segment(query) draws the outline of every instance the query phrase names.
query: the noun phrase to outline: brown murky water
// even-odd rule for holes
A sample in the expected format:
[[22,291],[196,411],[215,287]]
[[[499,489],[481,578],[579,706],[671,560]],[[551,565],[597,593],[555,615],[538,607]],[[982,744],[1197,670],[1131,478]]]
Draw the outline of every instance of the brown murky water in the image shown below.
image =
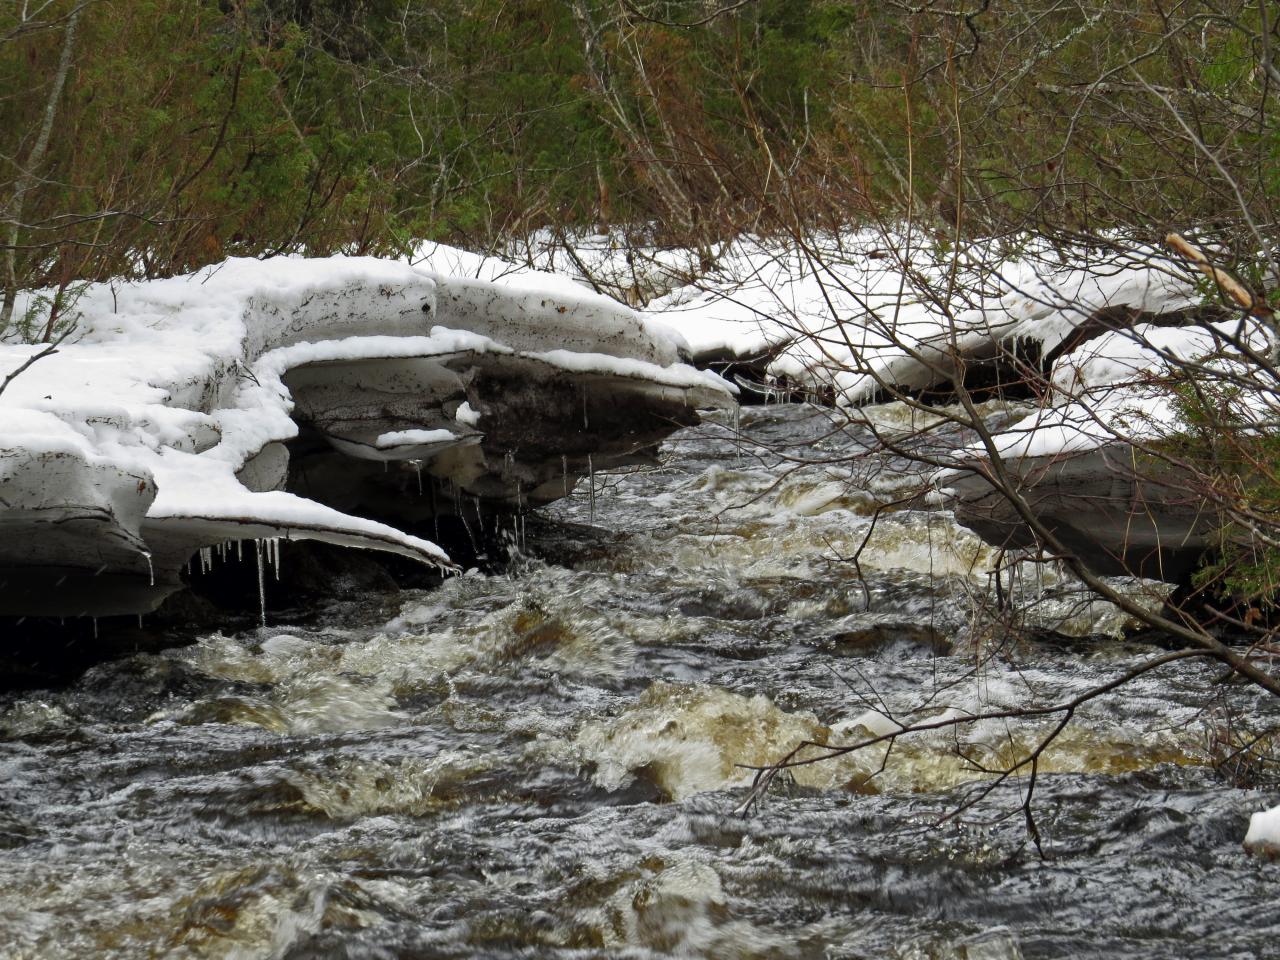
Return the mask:
[[[1150,649],[1099,637],[1123,625],[1113,610],[1081,601],[1068,582],[1045,572],[1025,577],[1021,597],[1027,624],[1078,637],[1001,645],[983,618],[991,553],[941,513],[902,509],[881,518],[857,570],[838,559],[857,550],[875,505],[897,497],[909,482],[896,473],[855,477],[839,462],[791,472],[778,453],[838,457],[857,443],[857,432],[827,436],[826,413],[795,406],[746,410],[741,443],[715,424],[675,436],[660,469],[601,479],[593,508],[585,490],[529,524],[526,548],[503,575],[467,574],[437,590],[332,607],[308,625],[202,636],[183,648],[99,666],[70,687],[0,699],[0,957],[563,958],[626,957],[774,958],[1260,957],[1280,955],[1280,921],[1273,910],[1280,869],[1240,850],[1248,815],[1280,797],[1226,787],[1205,764],[1204,667],[1181,663],[1085,709],[1043,760],[1034,806],[1047,858],[1038,856],[1018,811],[1026,781],[1014,780],[956,816],[995,767],[1042,737],[1049,726],[992,721],[903,739],[886,759],[883,748],[800,770],[749,817],[734,816],[754,764],[772,761],[804,737],[836,742],[883,731],[887,717],[930,717],[1059,699],[1111,675]],[[1256,715],[1276,709],[1244,690],[1225,689],[1216,701]]]

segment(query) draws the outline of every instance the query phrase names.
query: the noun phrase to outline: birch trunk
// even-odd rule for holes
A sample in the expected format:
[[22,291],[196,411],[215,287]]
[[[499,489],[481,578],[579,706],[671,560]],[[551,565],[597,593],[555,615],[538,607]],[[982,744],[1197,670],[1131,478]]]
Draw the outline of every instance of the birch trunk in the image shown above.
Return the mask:
[[11,324],[17,293],[17,250],[20,228],[27,195],[37,182],[37,174],[46,154],[59,103],[71,64],[76,32],[83,5],[77,5],[69,14],[58,64],[45,106],[42,122],[37,138],[23,165],[11,196],[0,217],[6,225],[4,260],[4,293],[3,304],[0,308],[0,333],[6,331]]

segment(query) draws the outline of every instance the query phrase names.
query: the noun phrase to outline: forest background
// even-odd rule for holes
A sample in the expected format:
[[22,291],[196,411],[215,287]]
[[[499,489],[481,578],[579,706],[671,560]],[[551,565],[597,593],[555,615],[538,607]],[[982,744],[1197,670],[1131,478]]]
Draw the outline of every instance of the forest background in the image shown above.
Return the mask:
[[1269,108],[1280,78],[1272,58],[1276,12],[1253,0],[1033,0],[918,0],[83,0],[7,0],[0,10],[0,214],[5,302],[0,328],[10,325],[14,291],[119,276],[153,277],[179,273],[228,257],[301,251],[402,255],[426,238],[486,250],[541,228],[577,232],[615,225],[645,241],[709,250],[718,239],[910,220],[947,243],[968,237],[1084,239],[1179,229],[1213,245],[1225,267],[1261,288],[1275,219],[1269,215],[1280,181],[1280,131]]

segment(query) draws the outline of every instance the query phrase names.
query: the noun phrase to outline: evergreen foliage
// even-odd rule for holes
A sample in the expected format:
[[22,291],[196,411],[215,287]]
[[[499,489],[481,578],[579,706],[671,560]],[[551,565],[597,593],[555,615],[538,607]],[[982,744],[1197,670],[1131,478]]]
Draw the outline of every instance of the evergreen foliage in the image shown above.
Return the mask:
[[[1241,226],[1240,199],[1270,237],[1280,135],[1269,105],[1276,95],[1265,6],[1242,0],[1165,6],[1145,0],[1098,4],[964,2],[910,6],[871,0],[279,0],[54,0],[0,7],[0,208],[17,228],[6,290],[123,274],[153,276],[186,270],[224,257],[289,251],[394,253],[423,238],[483,246],[542,226],[647,225],[663,238],[694,247],[743,230],[766,233],[811,224],[909,217],[943,234],[1037,232],[1094,237],[1111,230],[1201,229],[1227,241],[1240,274],[1261,244]],[[47,153],[30,162],[73,16],[80,19]]]

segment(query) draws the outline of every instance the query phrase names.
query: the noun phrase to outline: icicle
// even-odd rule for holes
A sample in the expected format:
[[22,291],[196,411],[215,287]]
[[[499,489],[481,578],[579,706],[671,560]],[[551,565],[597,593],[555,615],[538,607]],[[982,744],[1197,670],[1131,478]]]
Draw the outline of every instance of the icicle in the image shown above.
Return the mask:
[[143,627],[143,616],[140,612],[137,616],[137,624],[140,631]]
[[422,460],[412,460],[411,463],[416,475],[418,494],[419,498],[423,496],[422,467]]
[[736,459],[742,460],[743,450],[741,427],[741,407],[735,405],[733,413],[733,428],[735,441]]
[[464,511],[457,507],[457,495],[455,490],[455,511],[462,521],[475,554],[479,554],[480,550],[474,534],[468,522]]
[[92,617],[93,631],[93,637],[96,641],[99,635],[98,630],[98,617]]
[[561,455],[562,465],[562,475],[563,491],[565,496],[568,496],[569,490],[567,476],[568,471],[567,462],[567,455]]
[[582,391],[583,423],[584,430],[589,429],[589,425],[587,407],[587,393],[584,387]]
[[430,488],[431,492],[431,507],[433,516],[435,540],[438,543],[440,539],[440,516],[437,501],[437,484],[433,482]]
[[483,539],[484,527],[484,518],[481,509],[479,497],[476,496],[472,498],[473,500],[473,506],[477,516],[481,536]]
[[265,585],[263,549],[263,544],[261,540],[254,540],[257,565],[257,578],[260,609],[260,623],[261,627],[266,627],[265,590]]
[[272,562],[275,580],[279,583],[281,566],[280,561],[280,537],[271,538]]
[[236,550],[236,556],[237,562],[241,562],[243,560],[242,553],[242,540],[235,540]]
[[155,583],[154,569],[152,560],[152,556],[149,552],[143,551],[143,555],[147,563],[149,574],[149,585],[154,587]]
[[594,472],[593,468],[592,455],[588,453],[587,458],[589,485],[589,516],[590,522],[594,523],[595,515],[595,505],[596,493],[594,481]]

